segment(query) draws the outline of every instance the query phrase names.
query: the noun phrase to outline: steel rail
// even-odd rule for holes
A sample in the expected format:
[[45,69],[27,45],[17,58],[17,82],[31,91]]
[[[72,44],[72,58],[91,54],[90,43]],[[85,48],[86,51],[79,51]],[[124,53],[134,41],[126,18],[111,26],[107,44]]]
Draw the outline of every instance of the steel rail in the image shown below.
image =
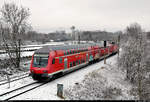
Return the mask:
[[[19,75],[11,77],[10,76],[10,80],[15,79],[15,78],[23,76],[29,74],[29,72]],[[4,80],[0,80],[0,83],[7,80],[8,79],[2,79]]]
[[7,82],[0,83],[0,86],[8,83],[16,81],[22,79],[29,77],[29,75],[22,77],[8,81],[4,80]]

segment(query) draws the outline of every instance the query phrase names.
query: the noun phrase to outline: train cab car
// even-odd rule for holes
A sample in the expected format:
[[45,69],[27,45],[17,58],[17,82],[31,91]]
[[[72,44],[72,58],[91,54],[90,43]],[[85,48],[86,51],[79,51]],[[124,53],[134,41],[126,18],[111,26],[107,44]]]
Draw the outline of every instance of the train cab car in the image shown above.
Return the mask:
[[31,75],[34,80],[38,80],[42,78],[50,78],[55,74],[59,73],[63,73],[71,69],[75,69],[76,68],[80,66],[78,65],[82,65],[89,62],[88,57],[87,59],[86,55],[88,52],[88,48],[87,50],[86,46],[91,46],[89,45],[71,45],[73,46],[68,45],[66,46],[44,46],[44,47],[37,50],[35,52],[32,57],[30,68]]
[[32,57],[30,68],[30,71],[33,79],[37,80],[41,78],[42,77],[48,77],[48,73],[51,71],[49,70],[51,66],[50,67],[50,63],[51,57],[49,51],[47,52],[43,52],[40,48],[40,52],[39,50],[35,51],[35,52]]

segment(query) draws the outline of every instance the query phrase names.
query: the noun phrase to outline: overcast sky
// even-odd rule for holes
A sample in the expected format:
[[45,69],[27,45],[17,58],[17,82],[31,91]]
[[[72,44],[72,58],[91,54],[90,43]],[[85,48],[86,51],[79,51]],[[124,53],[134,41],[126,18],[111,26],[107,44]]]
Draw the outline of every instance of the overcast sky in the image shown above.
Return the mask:
[[46,33],[58,30],[69,30],[72,25],[73,25],[79,30],[100,30],[113,31],[124,30],[126,27],[132,23],[136,22],[140,24],[145,31],[150,31],[150,0],[0,0],[0,7],[6,2],[14,1],[16,4],[21,5],[30,9],[31,14],[29,19],[29,23],[32,25],[33,29],[39,32],[44,32]]

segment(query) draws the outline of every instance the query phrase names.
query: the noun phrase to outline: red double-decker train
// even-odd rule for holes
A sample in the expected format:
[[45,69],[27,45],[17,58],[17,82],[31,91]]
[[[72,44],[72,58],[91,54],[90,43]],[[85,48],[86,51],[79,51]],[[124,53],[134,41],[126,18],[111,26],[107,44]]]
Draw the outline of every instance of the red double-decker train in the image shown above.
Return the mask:
[[105,47],[98,44],[80,44],[78,45],[55,45],[44,46],[44,47],[37,50],[35,52],[32,57],[30,68],[31,75],[34,80],[41,80],[46,78],[47,79],[51,78],[56,75],[64,74],[66,72],[72,71],[76,69],[80,68],[88,64],[99,60],[100,59],[104,58],[104,54],[106,56],[108,56],[117,52],[118,50],[118,46],[114,44],[109,44],[109,45]]

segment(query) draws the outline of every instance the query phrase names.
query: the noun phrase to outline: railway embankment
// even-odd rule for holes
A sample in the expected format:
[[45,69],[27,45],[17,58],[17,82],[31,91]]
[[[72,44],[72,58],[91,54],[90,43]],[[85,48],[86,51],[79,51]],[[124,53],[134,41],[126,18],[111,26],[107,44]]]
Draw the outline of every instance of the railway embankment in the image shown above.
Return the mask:
[[[14,78],[14,77],[22,75],[24,73],[29,72],[30,62],[31,58],[26,57],[28,58],[23,58],[22,57],[21,62],[19,70],[18,68],[14,68],[13,65],[10,66],[9,60],[4,60],[2,61],[1,59],[0,64],[0,70],[1,68],[0,73],[0,81],[5,80],[7,80],[7,76],[9,76],[9,78]],[[8,64],[9,67],[7,67]]]
[[65,92],[65,96],[66,100],[134,100],[135,98],[131,93],[132,86],[129,82],[125,80],[125,72],[121,71],[117,66],[117,55],[111,60],[107,61],[107,64],[104,64],[102,67],[95,70],[91,72],[86,75],[85,76],[83,80],[77,83],[73,86],[68,88],[63,92]]

